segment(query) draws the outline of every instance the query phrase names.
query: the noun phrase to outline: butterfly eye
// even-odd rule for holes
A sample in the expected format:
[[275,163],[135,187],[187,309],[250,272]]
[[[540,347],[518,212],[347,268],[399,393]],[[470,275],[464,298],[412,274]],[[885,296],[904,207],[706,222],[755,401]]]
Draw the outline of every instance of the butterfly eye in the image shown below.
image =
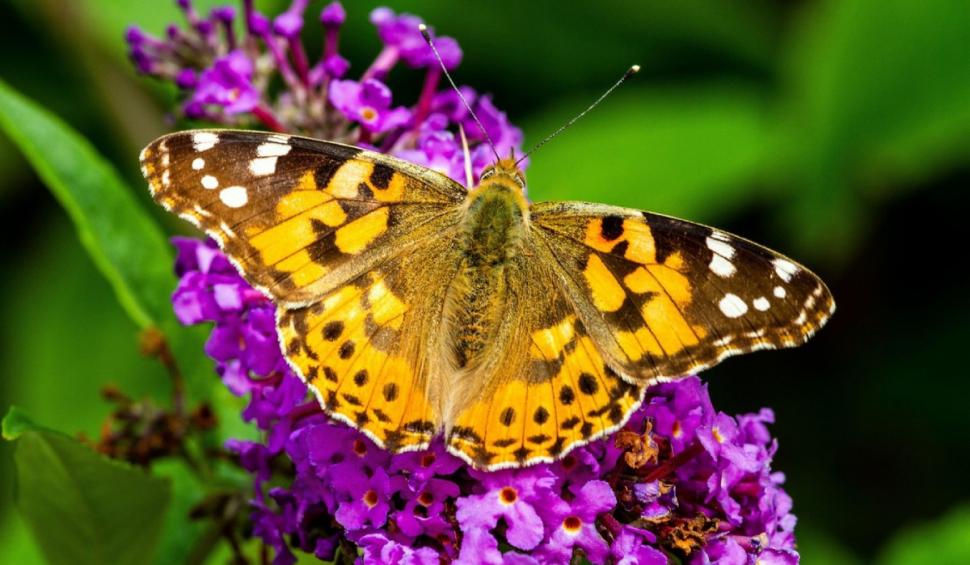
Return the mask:
[[484,180],[494,175],[496,169],[489,167],[482,172],[480,176],[480,180]]

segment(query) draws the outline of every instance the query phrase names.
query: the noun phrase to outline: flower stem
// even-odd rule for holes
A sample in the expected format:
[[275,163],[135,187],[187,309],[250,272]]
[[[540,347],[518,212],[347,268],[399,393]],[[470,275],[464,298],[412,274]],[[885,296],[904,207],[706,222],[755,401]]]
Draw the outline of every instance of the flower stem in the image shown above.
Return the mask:
[[282,124],[272,112],[271,110],[262,105],[258,105],[252,109],[252,113],[263,125],[276,132],[283,133],[287,133],[288,129]]

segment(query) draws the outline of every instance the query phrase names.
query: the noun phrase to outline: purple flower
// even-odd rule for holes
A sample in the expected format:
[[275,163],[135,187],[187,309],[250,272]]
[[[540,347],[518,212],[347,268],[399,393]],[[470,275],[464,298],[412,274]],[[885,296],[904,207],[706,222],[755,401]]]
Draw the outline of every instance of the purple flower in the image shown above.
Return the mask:
[[339,2],[332,2],[325,7],[321,12],[320,17],[321,24],[327,27],[338,27],[342,25],[346,19],[346,12],[343,7]]
[[[433,53],[418,29],[422,21],[420,17],[404,13],[397,15],[390,8],[380,7],[372,11],[370,18],[371,22],[377,27],[379,37],[386,46],[393,49],[406,64],[414,68],[419,68],[439,65]],[[434,38],[435,45],[446,67],[451,71],[461,63],[462,53],[457,41],[449,37]]]
[[405,125],[410,121],[411,111],[404,107],[391,108],[391,91],[385,84],[376,79],[367,79],[361,83],[349,80],[336,80],[331,83],[329,97],[334,106],[343,113],[347,119],[358,123],[370,132],[379,133]]
[[648,533],[631,527],[625,526],[615,538],[610,549],[610,554],[615,560],[616,565],[667,565],[669,560],[663,552],[649,545],[652,541]]
[[252,60],[241,51],[237,50],[217,59],[212,67],[202,72],[198,79],[198,83],[192,96],[189,100],[189,105],[211,105],[220,106],[225,114],[232,115],[251,111],[256,107],[260,96],[252,81],[254,68]]
[[479,479],[483,493],[466,497],[458,501],[456,517],[463,529],[481,529],[490,530],[496,527],[500,518],[507,527],[506,537],[510,544],[521,549],[529,550],[534,548],[542,541],[544,529],[542,521],[538,514],[537,509],[550,501],[556,477],[549,469],[542,465],[527,469],[486,472],[472,471],[472,476]]
[[282,37],[288,38],[292,38],[298,35],[302,29],[304,23],[303,14],[307,6],[309,0],[294,0],[288,10],[276,17],[273,21],[273,28],[274,32]]
[[545,523],[552,532],[538,554],[550,561],[569,562],[575,546],[581,548],[589,559],[594,562],[603,562],[609,550],[609,545],[596,530],[596,520],[598,515],[612,509],[616,504],[616,497],[609,484],[601,480],[593,480],[584,484],[572,501],[559,500],[545,509]]
[[363,564],[368,565],[398,564],[403,565],[438,565],[440,561],[437,553],[429,548],[413,549],[406,544],[392,540],[387,535],[380,533],[374,533],[362,537],[358,542],[363,550]]
[[374,469],[371,475],[366,474],[362,467],[352,461],[340,462],[334,467],[331,479],[338,498],[338,507],[334,516],[339,523],[349,530],[358,530],[366,526],[381,527],[386,521],[390,506],[390,498],[394,491],[387,473],[381,468]]

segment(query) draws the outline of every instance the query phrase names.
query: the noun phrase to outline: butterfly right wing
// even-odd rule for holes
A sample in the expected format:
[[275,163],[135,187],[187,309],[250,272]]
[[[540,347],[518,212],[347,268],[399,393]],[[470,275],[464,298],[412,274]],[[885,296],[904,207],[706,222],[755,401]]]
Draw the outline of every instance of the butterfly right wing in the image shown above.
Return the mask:
[[195,224],[215,239],[248,281],[278,302],[293,306],[308,305],[328,291],[417,242],[416,235],[422,226],[432,225],[461,204],[466,190],[447,177],[398,159],[354,147],[300,137],[253,131],[221,130],[195,130],[165,135],[147,146],[141,154],[141,166],[155,199],[164,207]]
[[824,325],[836,307],[831,294],[820,277],[778,253],[734,235],[702,225],[657,214],[599,204],[572,202],[545,202],[532,206],[533,232],[551,254],[560,279],[600,349],[612,365],[639,382],[684,376],[714,365],[727,356],[763,349],[797,346],[805,341]]

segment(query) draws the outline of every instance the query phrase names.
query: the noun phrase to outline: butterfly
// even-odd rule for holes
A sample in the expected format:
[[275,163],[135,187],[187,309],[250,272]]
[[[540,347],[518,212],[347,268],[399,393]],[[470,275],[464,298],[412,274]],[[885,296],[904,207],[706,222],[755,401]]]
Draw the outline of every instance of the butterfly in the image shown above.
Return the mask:
[[306,383],[328,415],[356,427],[391,452],[422,449],[442,432],[448,449],[479,469],[496,469],[552,461],[624,424],[651,384],[695,373],[733,354],[802,344],[826,322],[835,306],[826,285],[806,268],[769,249],[723,231],[666,216],[603,204],[526,201],[524,176],[511,159],[500,160],[483,172],[479,184],[470,189],[435,171],[387,155],[327,141],[256,131],[196,130],[162,136],[144,149],[140,161],[154,199],[215,239],[246,280],[276,303],[280,345],[292,368]]

